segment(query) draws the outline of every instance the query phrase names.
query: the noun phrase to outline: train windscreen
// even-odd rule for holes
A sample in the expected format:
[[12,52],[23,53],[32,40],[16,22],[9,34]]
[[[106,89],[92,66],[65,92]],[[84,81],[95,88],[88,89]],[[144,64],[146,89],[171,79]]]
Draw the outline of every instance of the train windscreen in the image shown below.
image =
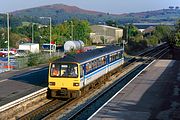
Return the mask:
[[50,73],[52,77],[64,77],[73,78],[77,78],[78,76],[78,65],[73,63],[53,63],[52,62],[51,67],[50,71],[51,69]]

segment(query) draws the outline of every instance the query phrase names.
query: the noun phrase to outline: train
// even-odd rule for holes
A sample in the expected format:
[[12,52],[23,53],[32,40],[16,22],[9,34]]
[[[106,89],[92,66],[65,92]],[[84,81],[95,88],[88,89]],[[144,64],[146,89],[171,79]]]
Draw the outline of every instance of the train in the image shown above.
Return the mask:
[[82,53],[78,54],[68,55],[63,58],[60,58],[52,62],[51,61],[49,65],[48,82],[48,88],[47,97],[50,98],[75,98],[81,96],[81,94],[84,89],[85,88],[98,79],[106,75],[113,70],[121,66],[124,62],[123,50],[121,46],[110,45],[103,48],[96,49]]

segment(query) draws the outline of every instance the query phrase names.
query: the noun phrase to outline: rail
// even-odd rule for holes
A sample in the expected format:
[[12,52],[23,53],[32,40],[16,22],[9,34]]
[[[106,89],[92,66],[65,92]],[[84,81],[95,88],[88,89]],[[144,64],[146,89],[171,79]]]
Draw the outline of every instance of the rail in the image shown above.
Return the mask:
[[[148,59],[148,60],[144,62],[145,63],[139,66],[135,69],[118,80],[109,87],[104,91],[96,96],[86,104],[78,110],[74,111],[74,113],[70,113],[72,114],[68,117],[66,117],[64,118],[70,120],[77,119],[90,119],[104,106],[116,95],[121,91],[130,83],[140,74],[145,70],[152,64],[157,60],[154,59]],[[152,55],[152,57],[154,57],[158,56],[158,58],[162,57],[167,51],[164,51],[169,48],[167,47],[163,49],[155,54]],[[107,101],[99,108],[95,106],[97,106],[105,99],[107,99]],[[120,89],[120,86],[122,86],[120,90],[116,90],[116,92],[113,91],[115,91],[114,88]],[[98,101],[102,101],[99,103],[97,103],[98,105],[94,104]],[[126,81],[128,82],[123,84],[123,81]],[[113,96],[109,98],[107,98],[111,95]],[[128,80],[126,79],[129,79],[129,75],[130,76],[130,80]],[[125,85],[123,86],[119,84],[121,84]],[[107,94],[110,92],[110,93],[108,96]],[[113,93],[114,93],[116,94],[112,95]],[[162,54],[160,53],[165,52]],[[136,73],[138,74],[133,74]],[[94,110],[95,109],[97,110]]]

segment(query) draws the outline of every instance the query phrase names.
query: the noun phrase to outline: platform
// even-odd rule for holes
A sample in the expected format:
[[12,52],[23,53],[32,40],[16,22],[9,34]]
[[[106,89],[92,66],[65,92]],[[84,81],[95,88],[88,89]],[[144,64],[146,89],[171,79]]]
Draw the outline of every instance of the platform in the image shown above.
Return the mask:
[[124,89],[108,103],[94,115],[91,119],[92,120],[156,120],[163,120],[176,119],[180,119],[180,84],[180,61],[168,60],[158,60],[154,63],[143,72],[135,79]]

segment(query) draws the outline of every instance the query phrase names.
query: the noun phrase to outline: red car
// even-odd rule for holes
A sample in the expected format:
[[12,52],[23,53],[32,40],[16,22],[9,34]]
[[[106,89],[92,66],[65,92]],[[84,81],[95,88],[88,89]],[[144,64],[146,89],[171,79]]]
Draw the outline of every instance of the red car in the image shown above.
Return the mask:
[[8,55],[6,53],[0,52],[0,57],[6,57]]

